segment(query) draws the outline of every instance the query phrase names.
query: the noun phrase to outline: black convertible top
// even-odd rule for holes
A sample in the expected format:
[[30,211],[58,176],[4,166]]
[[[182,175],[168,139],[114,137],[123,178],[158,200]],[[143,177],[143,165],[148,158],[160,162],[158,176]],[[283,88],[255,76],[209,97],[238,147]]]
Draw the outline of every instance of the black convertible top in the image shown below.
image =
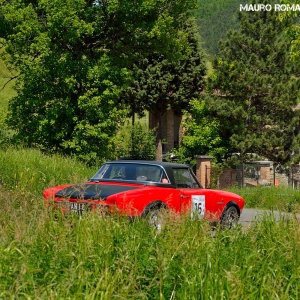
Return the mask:
[[[107,170],[104,165],[126,165],[126,164],[130,165],[151,166],[160,168],[164,170],[167,179],[169,184],[168,185],[164,182],[148,180],[150,181],[145,180],[145,182],[142,178],[138,180],[132,179],[130,174],[125,174],[125,181],[131,181],[137,183],[143,183],[147,182],[147,185],[153,184],[157,185],[161,185],[165,187],[179,187],[178,182],[176,182],[174,175],[174,171],[177,169],[184,169],[189,170],[193,178],[193,181],[196,182],[199,187],[202,187],[189,165],[177,163],[168,162],[164,162],[144,160],[138,160],[120,159],[122,160],[109,161],[103,164],[99,170],[93,177],[89,179],[89,181],[98,182],[102,181],[113,180],[113,181],[118,180],[122,182],[124,181],[124,177],[118,175],[111,178],[110,175],[107,177],[103,177],[103,175]],[[126,167],[125,172],[131,169]],[[139,177],[145,177],[144,175]]]
[[122,162],[127,163],[144,164],[153,165],[157,165],[161,166],[165,168],[168,167],[177,168],[181,168],[186,167],[184,168],[189,168],[189,166],[185,164],[184,164],[169,162],[152,161],[148,160],[117,160],[113,161],[109,161],[105,163],[118,163]]
[[172,168],[187,168],[191,169],[188,165],[184,164],[168,162],[153,161],[143,160],[117,160],[113,161],[105,162],[107,163],[123,163],[142,164],[153,165],[160,166],[164,168],[168,175],[168,176],[173,178],[173,175]]

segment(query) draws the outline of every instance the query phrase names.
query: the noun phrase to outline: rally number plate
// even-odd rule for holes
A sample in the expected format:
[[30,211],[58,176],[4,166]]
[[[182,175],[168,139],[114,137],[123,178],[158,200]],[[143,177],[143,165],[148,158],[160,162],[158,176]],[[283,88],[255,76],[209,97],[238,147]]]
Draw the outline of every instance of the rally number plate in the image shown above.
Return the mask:
[[191,208],[191,218],[194,219],[203,219],[205,211],[205,196],[203,195],[192,195],[192,199],[191,203],[192,207]]

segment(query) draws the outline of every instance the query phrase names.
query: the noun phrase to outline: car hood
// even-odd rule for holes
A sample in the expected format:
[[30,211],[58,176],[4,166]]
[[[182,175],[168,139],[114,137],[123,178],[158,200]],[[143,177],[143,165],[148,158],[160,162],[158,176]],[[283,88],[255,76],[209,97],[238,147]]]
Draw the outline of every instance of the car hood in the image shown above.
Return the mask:
[[62,189],[55,193],[55,197],[60,198],[69,198],[82,199],[101,200],[105,200],[109,196],[114,194],[131,190],[137,189],[140,187],[130,186],[115,185],[105,184],[76,184],[78,185],[73,185]]

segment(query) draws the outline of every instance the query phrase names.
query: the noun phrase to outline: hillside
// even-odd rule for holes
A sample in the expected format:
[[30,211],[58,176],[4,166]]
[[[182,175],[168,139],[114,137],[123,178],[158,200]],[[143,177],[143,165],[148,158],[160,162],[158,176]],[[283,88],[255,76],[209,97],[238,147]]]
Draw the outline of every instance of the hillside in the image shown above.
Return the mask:
[[196,13],[196,17],[199,21],[200,20],[206,19],[214,15],[220,11],[224,10],[231,6],[232,4],[237,5],[238,3],[242,3],[241,1],[233,0],[213,0],[209,1],[205,0],[198,0],[198,9]]
[[226,38],[226,34],[229,29],[233,29],[238,27],[238,13],[240,4],[246,4],[249,0],[213,0],[209,2],[205,0],[198,0],[199,7],[196,13],[197,24],[199,27],[200,34],[203,42],[203,46],[210,58],[218,53],[218,44],[220,40]]

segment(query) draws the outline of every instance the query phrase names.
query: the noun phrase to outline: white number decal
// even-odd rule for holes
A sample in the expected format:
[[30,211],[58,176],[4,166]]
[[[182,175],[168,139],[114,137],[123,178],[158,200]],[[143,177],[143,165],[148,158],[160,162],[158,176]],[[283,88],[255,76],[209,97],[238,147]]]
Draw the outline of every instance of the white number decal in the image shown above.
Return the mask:
[[191,212],[191,218],[194,219],[201,219],[204,217],[205,209],[205,197],[204,195],[198,196],[200,195],[192,195],[192,200],[191,205],[192,203]]

